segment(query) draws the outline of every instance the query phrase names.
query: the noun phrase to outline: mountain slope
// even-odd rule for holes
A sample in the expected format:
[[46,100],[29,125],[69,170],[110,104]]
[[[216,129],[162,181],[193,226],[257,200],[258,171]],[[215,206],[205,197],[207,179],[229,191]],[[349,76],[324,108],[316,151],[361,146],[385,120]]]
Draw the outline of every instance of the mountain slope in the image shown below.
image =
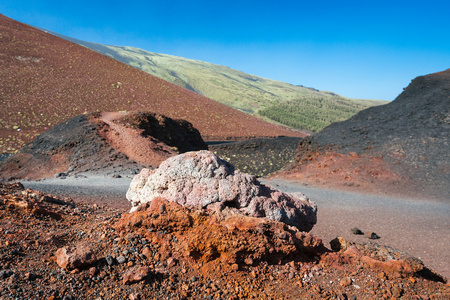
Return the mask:
[[347,119],[362,110],[371,106],[385,104],[386,101],[349,99],[330,92],[319,91],[314,89],[263,78],[225,67],[201,61],[163,54],[155,53],[132,47],[110,46],[78,40],[51,32],[51,33],[84,46],[137,68],[158,77],[245,112],[262,116],[269,120],[277,122],[291,127],[319,131],[331,123]]
[[300,142],[295,161],[290,167],[290,177],[313,183],[336,184],[355,186],[359,185],[384,192],[394,190],[394,192],[407,193],[416,196],[441,198],[447,201],[450,197],[448,185],[450,178],[450,69],[442,72],[417,77],[394,101],[386,105],[370,108],[359,113],[346,121],[332,124],[316,135],[306,138]]
[[102,111],[142,110],[151,111],[177,119],[186,119],[196,127],[205,139],[215,136],[217,138],[259,136],[302,136],[301,132],[294,132],[280,126],[276,126],[241,112],[171,83],[165,81],[81,46],[0,15],[0,106],[0,152],[13,152],[39,134],[51,127],[69,118],[89,112]]

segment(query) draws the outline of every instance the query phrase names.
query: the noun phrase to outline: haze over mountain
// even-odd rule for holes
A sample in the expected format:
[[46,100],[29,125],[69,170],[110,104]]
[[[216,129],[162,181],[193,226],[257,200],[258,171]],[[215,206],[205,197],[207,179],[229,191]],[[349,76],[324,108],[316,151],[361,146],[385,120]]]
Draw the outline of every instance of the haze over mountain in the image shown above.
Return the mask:
[[42,132],[63,121],[84,113],[103,111],[148,110],[177,119],[186,119],[199,130],[203,137],[214,138],[261,136],[304,136],[304,134],[271,124],[236,110],[188,90],[148,74],[86,48],[11,19],[0,14],[0,79],[2,83],[0,87],[1,102],[0,123],[0,152],[13,152]]
[[125,46],[113,46],[83,41],[48,31],[52,34],[79,44],[137,68],[155,76],[191,90],[222,103],[250,114],[258,115],[272,122],[276,122],[291,127],[319,131],[331,123],[345,120],[362,110],[371,106],[385,104],[387,101],[351,99],[329,92],[259,77],[223,66],[197,60],[151,52],[137,48]]

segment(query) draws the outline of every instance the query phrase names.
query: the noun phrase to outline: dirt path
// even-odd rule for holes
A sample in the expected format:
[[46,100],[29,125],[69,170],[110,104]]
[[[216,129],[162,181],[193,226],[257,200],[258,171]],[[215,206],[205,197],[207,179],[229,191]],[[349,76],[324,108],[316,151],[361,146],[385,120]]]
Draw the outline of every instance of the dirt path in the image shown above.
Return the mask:
[[[450,204],[430,201],[423,201],[362,194],[311,187],[284,180],[261,180],[265,183],[283,191],[292,192],[298,191],[304,193],[318,205],[318,222],[311,232],[317,236],[323,239],[325,245],[329,246],[328,242],[338,235],[357,242],[369,241],[366,237],[351,234],[350,229],[356,227],[365,232],[374,231],[382,238],[374,242],[397,248],[423,260],[427,266],[449,278],[450,274],[450,223]],[[130,207],[125,195],[132,178],[114,178],[99,176],[92,176],[87,178],[50,179],[38,181],[23,181],[25,187],[61,196],[69,196],[79,201],[86,202],[92,202],[102,205],[107,205],[127,211]]]
[[143,165],[154,165],[156,166],[171,156],[175,155],[176,153],[172,148],[158,140],[150,136],[145,137],[140,134],[138,129],[128,128],[125,126],[116,124],[114,121],[120,119],[121,115],[126,115],[126,113],[114,112],[102,112],[100,119],[108,125],[110,129],[107,134],[107,138],[115,149],[123,153],[132,160]]
[[261,180],[266,184],[287,192],[303,192],[318,205],[318,222],[310,232],[323,239],[325,245],[329,246],[329,241],[338,236],[357,242],[369,241],[366,237],[351,234],[350,229],[356,227],[365,232],[376,232],[381,238],[373,242],[380,244],[387,245],[406,252],[421,259],[430,268],[450,278],[450,204],[434,201],[405,199],[386,196],[353,193],[306,186],[290,181],[276,179],[272,180]]
[[93,176],[75,178],[70,176],[64,179],[52,178],[36,181],[21,181],[26,188],[30,188],[61,197],[69,197],[78,202],[86,203],[88,202],[100,205],[105,205],[127,211],[131,208],[131,206],[125,195],[132,179],[131,177],[115,178],[97,175]]

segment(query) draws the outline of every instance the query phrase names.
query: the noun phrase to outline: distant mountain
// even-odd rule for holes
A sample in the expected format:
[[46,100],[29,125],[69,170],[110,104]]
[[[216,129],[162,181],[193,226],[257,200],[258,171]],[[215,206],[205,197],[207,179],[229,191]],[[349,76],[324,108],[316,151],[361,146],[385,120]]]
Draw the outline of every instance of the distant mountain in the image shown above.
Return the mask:
[[283,127],[275,125],[249,115],[129,66],[111,58],[86,48],[11,19],[0,14],[0,152],[14,152],[26,143],[30,142],[39,134],[59,123],[81,114],[100,111],[124,111],[141,110],[152,111],[176,119],[185,119],[199,130],[204,139],[218,139],[257,136],[305,136],[300,132],[295,132]]
[[386,101],[374,100],[362,100],[346,98],[333,93],[263,78],[252,75],[223,66],[185,58],[163,54],[155,53],[132,47],[110,46],[79,40],[51,32],[50,33],[79,44],[137,68],[155,76],[173,83],[247,113],[258,115],[268,120],[292,127],[318,131],[332,123],[345,120],[362,110],[372,106],[386,104]]

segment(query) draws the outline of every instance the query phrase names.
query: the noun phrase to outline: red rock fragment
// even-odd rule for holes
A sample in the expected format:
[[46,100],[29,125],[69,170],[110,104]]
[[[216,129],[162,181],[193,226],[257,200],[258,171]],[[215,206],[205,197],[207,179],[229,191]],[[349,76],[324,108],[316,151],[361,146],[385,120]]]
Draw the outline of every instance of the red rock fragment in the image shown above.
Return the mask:
[[84,268],[89,266],[93,264],[97,260],[95,255],[93,251],[90,247],[86,245],[81,244],[71,247],[66,246],[58,249],[56,253],[57,264],[61,267],[69,270],[79,268]]
[[135,267],[128,270],[123,276],[123,284],[129,284],[141,281],[142,280],[149,274],[150,270],[147,266],[143,266],[141,267]]

